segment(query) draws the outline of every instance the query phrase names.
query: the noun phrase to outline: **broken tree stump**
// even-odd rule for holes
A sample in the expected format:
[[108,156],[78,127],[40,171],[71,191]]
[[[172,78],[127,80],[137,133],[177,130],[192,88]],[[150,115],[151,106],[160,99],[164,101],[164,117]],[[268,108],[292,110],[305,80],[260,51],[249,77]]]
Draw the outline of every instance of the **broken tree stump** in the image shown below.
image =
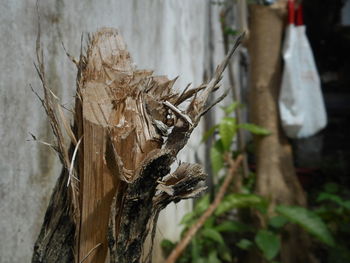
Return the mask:
[[[174,162],[178,153],[186,144],[193,130],[207,111],[223,98],[225,94],[212,105],[206,105],[209,94],[218,89],[218,84],[229,59],[240,42],[240,38],[222,63],[217,69],[213,78],[209,83],[178,93],[173,88],[175,81],[163,76],[154,76],[152,71],[137,70],[132,62],[123,40],[116,29],[105,28],[92,35],[89,41],[86,54],[81,54],[79,61],[74,60],[78,68],[77,91],[73,130],[69,127],[55,95],[50,91],[45,79],[44,63],[40,45],[40,34],[37,41],[38,69],[44,92],[44,97],[41,101],[49,117],[56,139],[55,149],[59,155],[64,167],[53,193],[40,234],[35,244],[32,262],[95,262],[99,263],[110,262],[151,262],[151,251],[144,251],[144,242],[149,233],[153,238],[159,212],[170,203],[196,196],[206,188],[198,184],[205,179],[205,173],[199,164],[182,163],[172,173],[170,167]],[[63,135],[64,130],[69,136],[72,142],[69,149]],[[187,106],[181,106],[187,100]]]

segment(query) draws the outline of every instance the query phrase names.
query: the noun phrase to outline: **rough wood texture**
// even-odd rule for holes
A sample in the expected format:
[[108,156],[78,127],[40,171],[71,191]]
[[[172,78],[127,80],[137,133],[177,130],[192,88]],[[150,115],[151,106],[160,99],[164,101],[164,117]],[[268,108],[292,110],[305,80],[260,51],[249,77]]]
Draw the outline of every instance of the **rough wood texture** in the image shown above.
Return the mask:
[[[200,165],[182,163],[170,174],[170,168],[179,152],[186,144],[192,131],[198,124],[201,117],[215,104],[223,98],[225,94],[212,105],[207,106],[206,102],[210,93],[217,90],[220,79],[229,59],[239,43],[240,38],[221,65],[219,65],[213,78],[210,82],[197,88],[185,89],[181,94],[173,90],[174,80],[169,80],[165,77],[153,76],[151,71],[137,70],[133,64],[122,38],[116,30],[105,27],[90,37],[86,55],[82,54],[78,62],[77,95],[75,114],[75,130],[72,148],[64,165],[69,169],[69,173],[63,173],[53,196],[49,210],[55,206],[58,212],[54,214],[47,212],[42,232],[52,231],[59,236],[67,236],[69,242],[48,240],[44,234],[39,236],[33,262],[57,262],[46,251],[56,248],[51,246],[58,242],[55,256],[64,252],[70,256],[59,262],[72,262],[73,256],[76,262],[105,262],[109,256],[109,262],[140,262],[143,254],[143,262],[151,262],[151,251],[143,251],[144,243],[149,232],[153,237],[159,212],[171,202],[177,202],[183,199],[194,197],[204,189],[198,184],[206,178]],[[58,229],[54,222],[61,219],[61,211],[67,211],[66,224],[68,229]],[[67,201],[62,205],[60,198],[67,195]],[[58,121],[53,117],[52,123],[59,127]],[[180,105],[185,101],[189,102],[186,107]],[[74,161],[75,152],[79,154]],[[70,187],[64,187],[66,181]],[[50,101],[51,97],[44,98]],[[75,243],[74,250],[71,244]]]
[[74,247],[75,224],[68,208],[70,204],[69,192],[66,188],[66,179],[68,175],[67,170],[64,168],[59,177],[55,187],[47,210],[45,216],[42,229],[34,246],[34,251],[32,259],[32,262],[47,262],[45,263],[54,262],[74,262],[74,256],[72,248]]

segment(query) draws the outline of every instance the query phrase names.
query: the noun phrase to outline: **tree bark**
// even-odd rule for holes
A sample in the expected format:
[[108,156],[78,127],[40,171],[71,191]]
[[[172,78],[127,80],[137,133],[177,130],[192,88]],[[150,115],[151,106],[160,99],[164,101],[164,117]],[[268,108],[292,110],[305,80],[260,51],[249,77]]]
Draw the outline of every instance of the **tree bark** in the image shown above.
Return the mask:
[[[144,243],[148,234],[153,238],[159,212],[170,203],[195,196],[205,189],[198,184],[206,178],[203,169],[197,164],[182,163],[172,173],[170,168],[179,152],[186,144],[192,132],[204,114],[221,99],[208,106],[206,102],[211,92],[217,90],[222,74],[239,41],[218,67],[213,78],[209,83],[176,94],[172,88],[175,80],[169,80],[165,77],[153,76],[151,71],[135,69],[122,38],[116,29],[104,28],[90,37],[86,55],[81,54],[79,61],[74,60],[78,68],[76,105],[74,131],[69,128],[62,113],[59,122],[56,98],[50,91],[45,81],[44,66],[39,37],[37,43],[38,65],[37,69],[43,85],[45,97],[42,102],[51,122],[57,140],[55,148],[61,158],[64,168],[55,188],[47,211],[42,229],[35,246],[32,262],[107,262],[151,262],[151,251],[144,251]],[[61,127],[71,136],[72,144],[68,151]],[[187,107],[180,105],[185,101],[190,101]]]
[[[306,199],[305,194],[296,176],[294,167],[291,147],[281,129],[278,107],[278,99],[281,77],[281,46],[286,14],[286,6],[280,5],[274,6],[250,5],[250,34],[248,46],[251,60],[250,68],[251,80],[250,108],[252,122],[269,130],[272,134],[264,137],[260,136],[255,136],[255,152],[257,168],[257,184],[256,189],[257,193],[266,197],[272,203],[271,212],[273,213],[274,206],[278,204],[297,205],[306,206]],[[296,227],[291,226],[288,230],[288,235],[283,236],[283,242],[281,254],[281,262],[287,263],[298,262],[312,262],[309,256],[310,246],[308,239],[302,231]]]
[[280,203],[305,205],[305,196],[295,174],[292,157],[292,152],[289,144],[280,128],[278,105],[278,99],[281,77],[281,47],[285,14],[284,10],[258,5],[251,5],[250,12],[251,17],[250,22],[251,33],[249,41],[249,48],[251,60],[250,75],[251,73],[251,117],[253,122],[269,130],[273,134],[264,137],[260,136],[256,136],[257,186],[258,193],[270,197],[272,202]]

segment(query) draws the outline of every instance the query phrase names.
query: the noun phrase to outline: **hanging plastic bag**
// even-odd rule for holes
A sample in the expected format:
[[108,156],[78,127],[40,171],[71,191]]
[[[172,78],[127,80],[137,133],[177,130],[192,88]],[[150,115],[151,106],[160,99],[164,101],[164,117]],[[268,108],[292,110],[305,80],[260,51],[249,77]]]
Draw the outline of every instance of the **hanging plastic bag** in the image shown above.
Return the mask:
[[295,16],[294,1],[288,0],[289,22],[286,31],[283,49],[284,69],[282,77],[282,83],[279,98],[279,109],[282,122],[282,126],[287,136],[293,138],[299,138],[308,137],[313,135],[325,127],[327,123],[327,118],[322,94],[320,86],[320,80],[314,60],[311,48],[305,33],[305,27],[303,24],[301,4],[296,12],[297,20]]

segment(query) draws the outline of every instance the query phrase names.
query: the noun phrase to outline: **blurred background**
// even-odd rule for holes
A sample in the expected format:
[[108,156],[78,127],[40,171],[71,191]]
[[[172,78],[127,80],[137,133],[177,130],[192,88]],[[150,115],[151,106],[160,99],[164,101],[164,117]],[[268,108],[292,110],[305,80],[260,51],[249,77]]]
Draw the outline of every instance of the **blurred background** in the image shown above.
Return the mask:
[[[175,87],[181,91],[189,82],[196,86],[209,79],[239,32],[247,31],[247,40],[234,57],[221,85],[232,90],[221,106],[227,106],[235,102],[245,105],[233,115],[241,122],[252,122],[262,126],[258,117],[252,117],[257,97],[250,94],[254,90],[254,74],[258,74],[253,67],[259,67],[252,55],[266,53],[267,61],[274,51],[279,64],[271,70],[281,78],[283,70],[281,48],[287,22],[287,10],[286,1],[180,0],[137,0],[123,1],[119,0],[79,1],[55,0],[39,1],[1,0],[0,5],[0,96],[1,100],[0,123],[1,142],[0,153],[0,263],[30,262],[34,244],[38,235],[54,184],[58,177],[61,165],[55,153],[48,147],[32,140],[31,133],[42,141],[51,142],[53,138],[47,118],[40,102],[31,90],[30,86],[41,94],[40,81],[33,64],[36,60],[36,39],[38,31],[38,16],[41,24],[41,39],[43,44],[47,79],[50,87],[65,107],[72,108],[74,104],[76,68],[66,55],[64,48],[74,57],[79,57],[82,36],[85,44],[88,34],[104,26],[117,28],[124,38],[133,60],[139,69],[153,69],[157,75],[167,75],[170,79],[180,75]],[[291,146],[293,169],[310,208],[327,207],[316,202],[321,191],[333,196],[325,199],[333,210],[318,214],[330,229],[334,239],[340,241],[341,246],[333,246],[334,251],[322,244],[313,247],[315,262],[350,262],[348,240],[349,205],[350,157],[350,88],[350,0],[303,0],[306,31],[314,56],[321,83],[321,90],[327,114],[327,126],[310,137],[295,139],[286,139],[285,143]],[[226,114],[218,107],[208,115],[192,136],[189,143],[179,156],[180,160],[203,163],[209,175],[208,184],[210,193],[214,193],[220,181],[213,171],[213,161],[210,156],[213,138],[205,143],[201,142],[203,134]],[[179,223],[185,214],[193,210],[192,200],[169,206],[161,215],[156,239],[158,245],[164,238],[176,243],[183,228]],[[234,139],[232,149],[247,152],[243,168],[246,173],[259,177],[259,158],[267,157],[258,155],[260,151],[249,130],[238,131],[238,138]],[[257,7],[278,14],[275,19],[281,24],[277,29],[271,26],[275,38],[269,36],[270,32],[252,28],[260,23],[264,24],[264,16],[258,16]],[[271,54],[263,48],[259,48],[260,39],[271,39]],[[162,249],[157,245],[154,250],[154,262],[162,262]],[[237,262],[235,255],[225,259],[217,255],[219,262]],[[263,257],[268,263],[276,259]],[[287,262],[277,255],[276,261]],[[265,194],[256,185],[258,194]],[[265,250],[256,244],[262,254]],[[342,218],[340,222],[333,218]],[[196,262],[191,260],[182,262]]]

